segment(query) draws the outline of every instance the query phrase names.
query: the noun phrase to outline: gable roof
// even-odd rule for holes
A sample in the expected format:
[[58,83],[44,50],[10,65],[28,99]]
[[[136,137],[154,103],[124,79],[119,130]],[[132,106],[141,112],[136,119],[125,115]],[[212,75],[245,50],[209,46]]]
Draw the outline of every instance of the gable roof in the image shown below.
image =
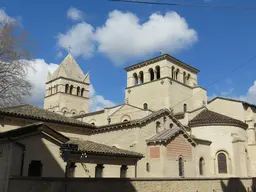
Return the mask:
[[48,73],[48,76],[47,81],[50,81],[55,79],[59,77],[62,77],[81,82],[85,82],[87,76],[89,76],[89,74],[85,75],[73,57],[70,53],[64,58],[64,59],[59,66],[52,74],[50,73]]
[[165,129],[155,135],[149,139],[146,140],[147,144],[154,143],[166,143],[168,142],[175,137],[180,134],[184,134],[183,135],[194,147],[196,144],[196,143],[184,130],[177,126],[173,126],[172,128]]
[[237,126],[245,129],[249,126],[247,124],[239,120],[223,115],[219,113],[214,112],[207,109],[205,109],[196,116],[189,122],[189,126],[192,127],[198,126],[213,125],[224,125]]
[[70,141],[67,142],[67,144],[74,144],[78,146],[78,152],[90,154],[101,155],[115,156],[126,157],[133,157],[142,158],[143,156],[143,154],[131,151],[118,148],[90,141],[77,138],[70,138]]
[[165,59],[170,61],[184,68],[185,68],[190,71],[196,73],[200,72],[199,70],[179,60],[173,57],[168,54],[164,54],[164,55],[159,56],[142,62],[129,66],[125,68],[126,71],[130,71],[147,65],[163,60],[165,60]]
[[29,134],[41,132],[42,133],[46,133],[56,139],[57,139],[63,143],[68,141],[69,139],[69,138],[58,132],[52,129],[46,125],[42,122],[37,122],[39,123],[35,123],[20,127],[19,128],[4,132],[1,132],[0,135],[0,139],[16,139],[22,136],[29,135]]
[[154,112],[147,116],[143,118],[135,120],[123,122],[112,124],[99,126],[94,129],[93,132],[95,133],[105,131],[109,131],[119,129],[133,127],[137,125],[141,125],[150,121],[153,119],[157,118],[164,115],[170,115],[171,112],[167,109],[161,109],[161,110]]
[[17,117],[30,119],[42,121],[47,122],[57,123],[69,125],[80,126],[86,128],[92,128],[96,127],[92,125],[78,120],[55,113],[44,109],[39,108],[29,104],[25,104],[25,105],[14,106],[12,107],[0,108],[0,115],[4,115]]
[[216,99],[220,99],[230,101],[242,103],[242,104],[256,108],[256,105],[251,104],[247,102],[240,100],[233,99],[224,97],[216,97],[214,98],[208,102],[208,104],[216,100]]

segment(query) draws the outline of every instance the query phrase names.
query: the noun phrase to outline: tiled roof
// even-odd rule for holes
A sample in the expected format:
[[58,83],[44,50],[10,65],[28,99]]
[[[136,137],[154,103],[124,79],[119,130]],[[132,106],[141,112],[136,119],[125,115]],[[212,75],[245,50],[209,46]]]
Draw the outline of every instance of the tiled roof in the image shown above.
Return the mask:
[[7,139],[7,138],[11,139],[15,139],[21,136],[22,136],[33,133],[40,132],[44,132],[53,137],[58,139],[58,140],[62,142],[66,142],[70,139],[69,138],[58,132],[52,129],[43,123],[41,122],[37,122],[39,123],[35,123],[20,127],[19,128],[4,132],[1,132],[0,135],[0,139]]
[[220,124],[238,126],[243,128],[247,128],[248,126],[247,124],[241,121],[224,115],[211,111],[207,109],[205,109],[190,121],[189,124],[190,127],[196,126],[207,125],[218,125]]
[[14,106],[12,107],[0,108],[0,115],[8,115],[17,117],[26,118],[42,121],[46,121],[56,123],[67,124],[69,125],[82,126],[86,128],[92,128],[96,127],[90,124],[86,123],[85,123],[69,117],[65,117],[65,116],[36,107],[29,104],[25,104],[25,105]]
[[149,139],[146,140],[147,143],[156,142],[160,142],[165,141],[165,142],[169,140],[174,136],[180,132],[182,130],[179,127],[175,126],[170,129],[165,129],[155,135]]
[[131,127],[136,125],[140,125],[147,122],[148,121],[163,115],[170,115],[170,111],[167,109],[161,109],[161,110],[154,112],[147,116],[143,118],[135,120],[123,122],[112,124],[107,125],[99,126],[92,131],[95,132],[101,132],[101,131],[117,129],[122,128],[126,128]]
[[81,152],[90,154],[103,155],[117,156],[126,157],[135,157],[142,158],[143,156],[143,154],[126,150],[121,149],[98,143],[86,140],[84,140],[77,138],[71,138],[69,139],[71,140],[66,143],[73,144],[77,144],[78,146],[78,151]]
[[165,143],[169,141],[176,136],[180,134],[183,134],[186,139],[194,146],[196,145],[196,143],[183,129],[177,126],[174,126],[174,127],[166,129],[163,130],[155,135],[149,139],[146,140],[147,144],[152,143],[158,143],[165,142]]

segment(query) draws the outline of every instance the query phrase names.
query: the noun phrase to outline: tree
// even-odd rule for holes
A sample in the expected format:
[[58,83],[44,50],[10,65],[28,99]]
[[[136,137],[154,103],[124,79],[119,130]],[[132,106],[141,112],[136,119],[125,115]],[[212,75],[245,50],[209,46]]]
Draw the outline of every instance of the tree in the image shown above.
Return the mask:
[[0,107],[15,105],[21,103],[24,96],[30,95],[32,88],[32,84],[28,81],[27,77],[28,69],[33,67],[29,61],[31,57],[27,47],[28,44],[27,39],[28,31],[21,31],[18,25],[14,24],[0,24]]

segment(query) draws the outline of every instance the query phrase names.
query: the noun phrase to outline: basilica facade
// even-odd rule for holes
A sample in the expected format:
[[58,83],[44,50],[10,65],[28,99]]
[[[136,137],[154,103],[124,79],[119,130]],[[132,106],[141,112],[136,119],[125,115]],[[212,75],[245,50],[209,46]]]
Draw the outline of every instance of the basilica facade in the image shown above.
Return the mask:
[[0,109],[0,166],[8,171],[0,174],[0,180],[4,181],[10,175],[56,177],[64,176],[77,177],[176,177],[182,178],[191,177],[250,177],[256,175],[255,135],[256,119],[256,106],[242,101],[219,97],[208,101],[206,89],[198,85],[198,76],[199,70],[167,54],[162,55],[125,68],[127,75],[124,103],[95,112],[89,112],[89,97],[90,75],[83,72],[70,53],[68,54],[56,71],[47,77],[44,110],[31,105],[24,105],[5,108]]

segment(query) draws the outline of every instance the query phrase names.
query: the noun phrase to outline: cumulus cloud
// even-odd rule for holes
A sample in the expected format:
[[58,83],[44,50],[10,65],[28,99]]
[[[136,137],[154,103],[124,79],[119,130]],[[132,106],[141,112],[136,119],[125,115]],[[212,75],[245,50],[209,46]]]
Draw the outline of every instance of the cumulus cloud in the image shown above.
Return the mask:
[[105,108],[106,107],[111,107],[115,105],[115,103],[111,101],[106,99],[101,95],[97,95],[93,86],[91,84],[90,86],[90,90],[89,94],[90,92],[89,108],[91,112],[93,111],[97,111]]
[[58,46],[67,50],[70,45],[73,47],[71,51],[74,56],[82,56],[85,58],[92,56],[96,50],[101,53],[105,54],[109,58],[116,64],[121,64],[129,60],[141,58],[162,50],[169,53],[172,53],[188,47],[194,44],[198,39],[196,31],[188,26],[188,24],[185,19],[175,12],[168,12],[164,14],[155,13],[150,16],[147,21],[143,22],[134,14],[130,12],[123,12],[116,10],[110,12],[104,26],[93,26],[85,22],[79,23],[73,26],[65,33],[60,33],[58,36]]
[[11,17],[8,15],[6,13],[3,9],[0,8],[0,23],[5,24],[11,24],[16,22],[16,19],[12,17]]
[[70,7],[67,12],[67,17],[72,20],[74,21],[78,21],[83,20],[84,16],[83,12],[77,9],[78,8]]
[[94,29],[91,25],[86,23],[87,22],[82,22],[75,25],[65,33],[60,33],[57,38],[58,40],[58,45],[62,48],[69,50],[69,48],[73,56],[81,56],[85,58],[88,58],[92,56],[95,49],[94,40],[93,42],[94,34]]
[[198,40],[196,30],[190,29],[184,18],[183,18],[175,12],[169,12],[164,15],[156,13],[152,14],[146,22],[141,23],[138,17],[132,13],[126,13],[116,10],[111,12],[103,27],[98,28],[96,32],[96,39],[99,44],[98,51],[107,55],[110,59],[116,63],[122,63],[130,59],[142,57],[155,52],[162,50],[169,52],[177,51],[191,45]]
[[50,64],[46,63],[44,59],[36,59],[32,61],[29,61],[32,65],[34,69],[29,69],[28,74],[28,80],[33,84],[33,88],[30,96],[25,97],[24,100],[25,103],[29,103],[40,107],[43,107],[44,98],[45,94],[45,84],[48,72],[52,72],[56,70],[58,66],[57,64],[51,63]]
[[236,97],[240,100],[242,100],[252,104],[255,104],[256,106],[256,79],[251,87],[250,86],[246,94],[244,95],[240,95],[242,96]]

